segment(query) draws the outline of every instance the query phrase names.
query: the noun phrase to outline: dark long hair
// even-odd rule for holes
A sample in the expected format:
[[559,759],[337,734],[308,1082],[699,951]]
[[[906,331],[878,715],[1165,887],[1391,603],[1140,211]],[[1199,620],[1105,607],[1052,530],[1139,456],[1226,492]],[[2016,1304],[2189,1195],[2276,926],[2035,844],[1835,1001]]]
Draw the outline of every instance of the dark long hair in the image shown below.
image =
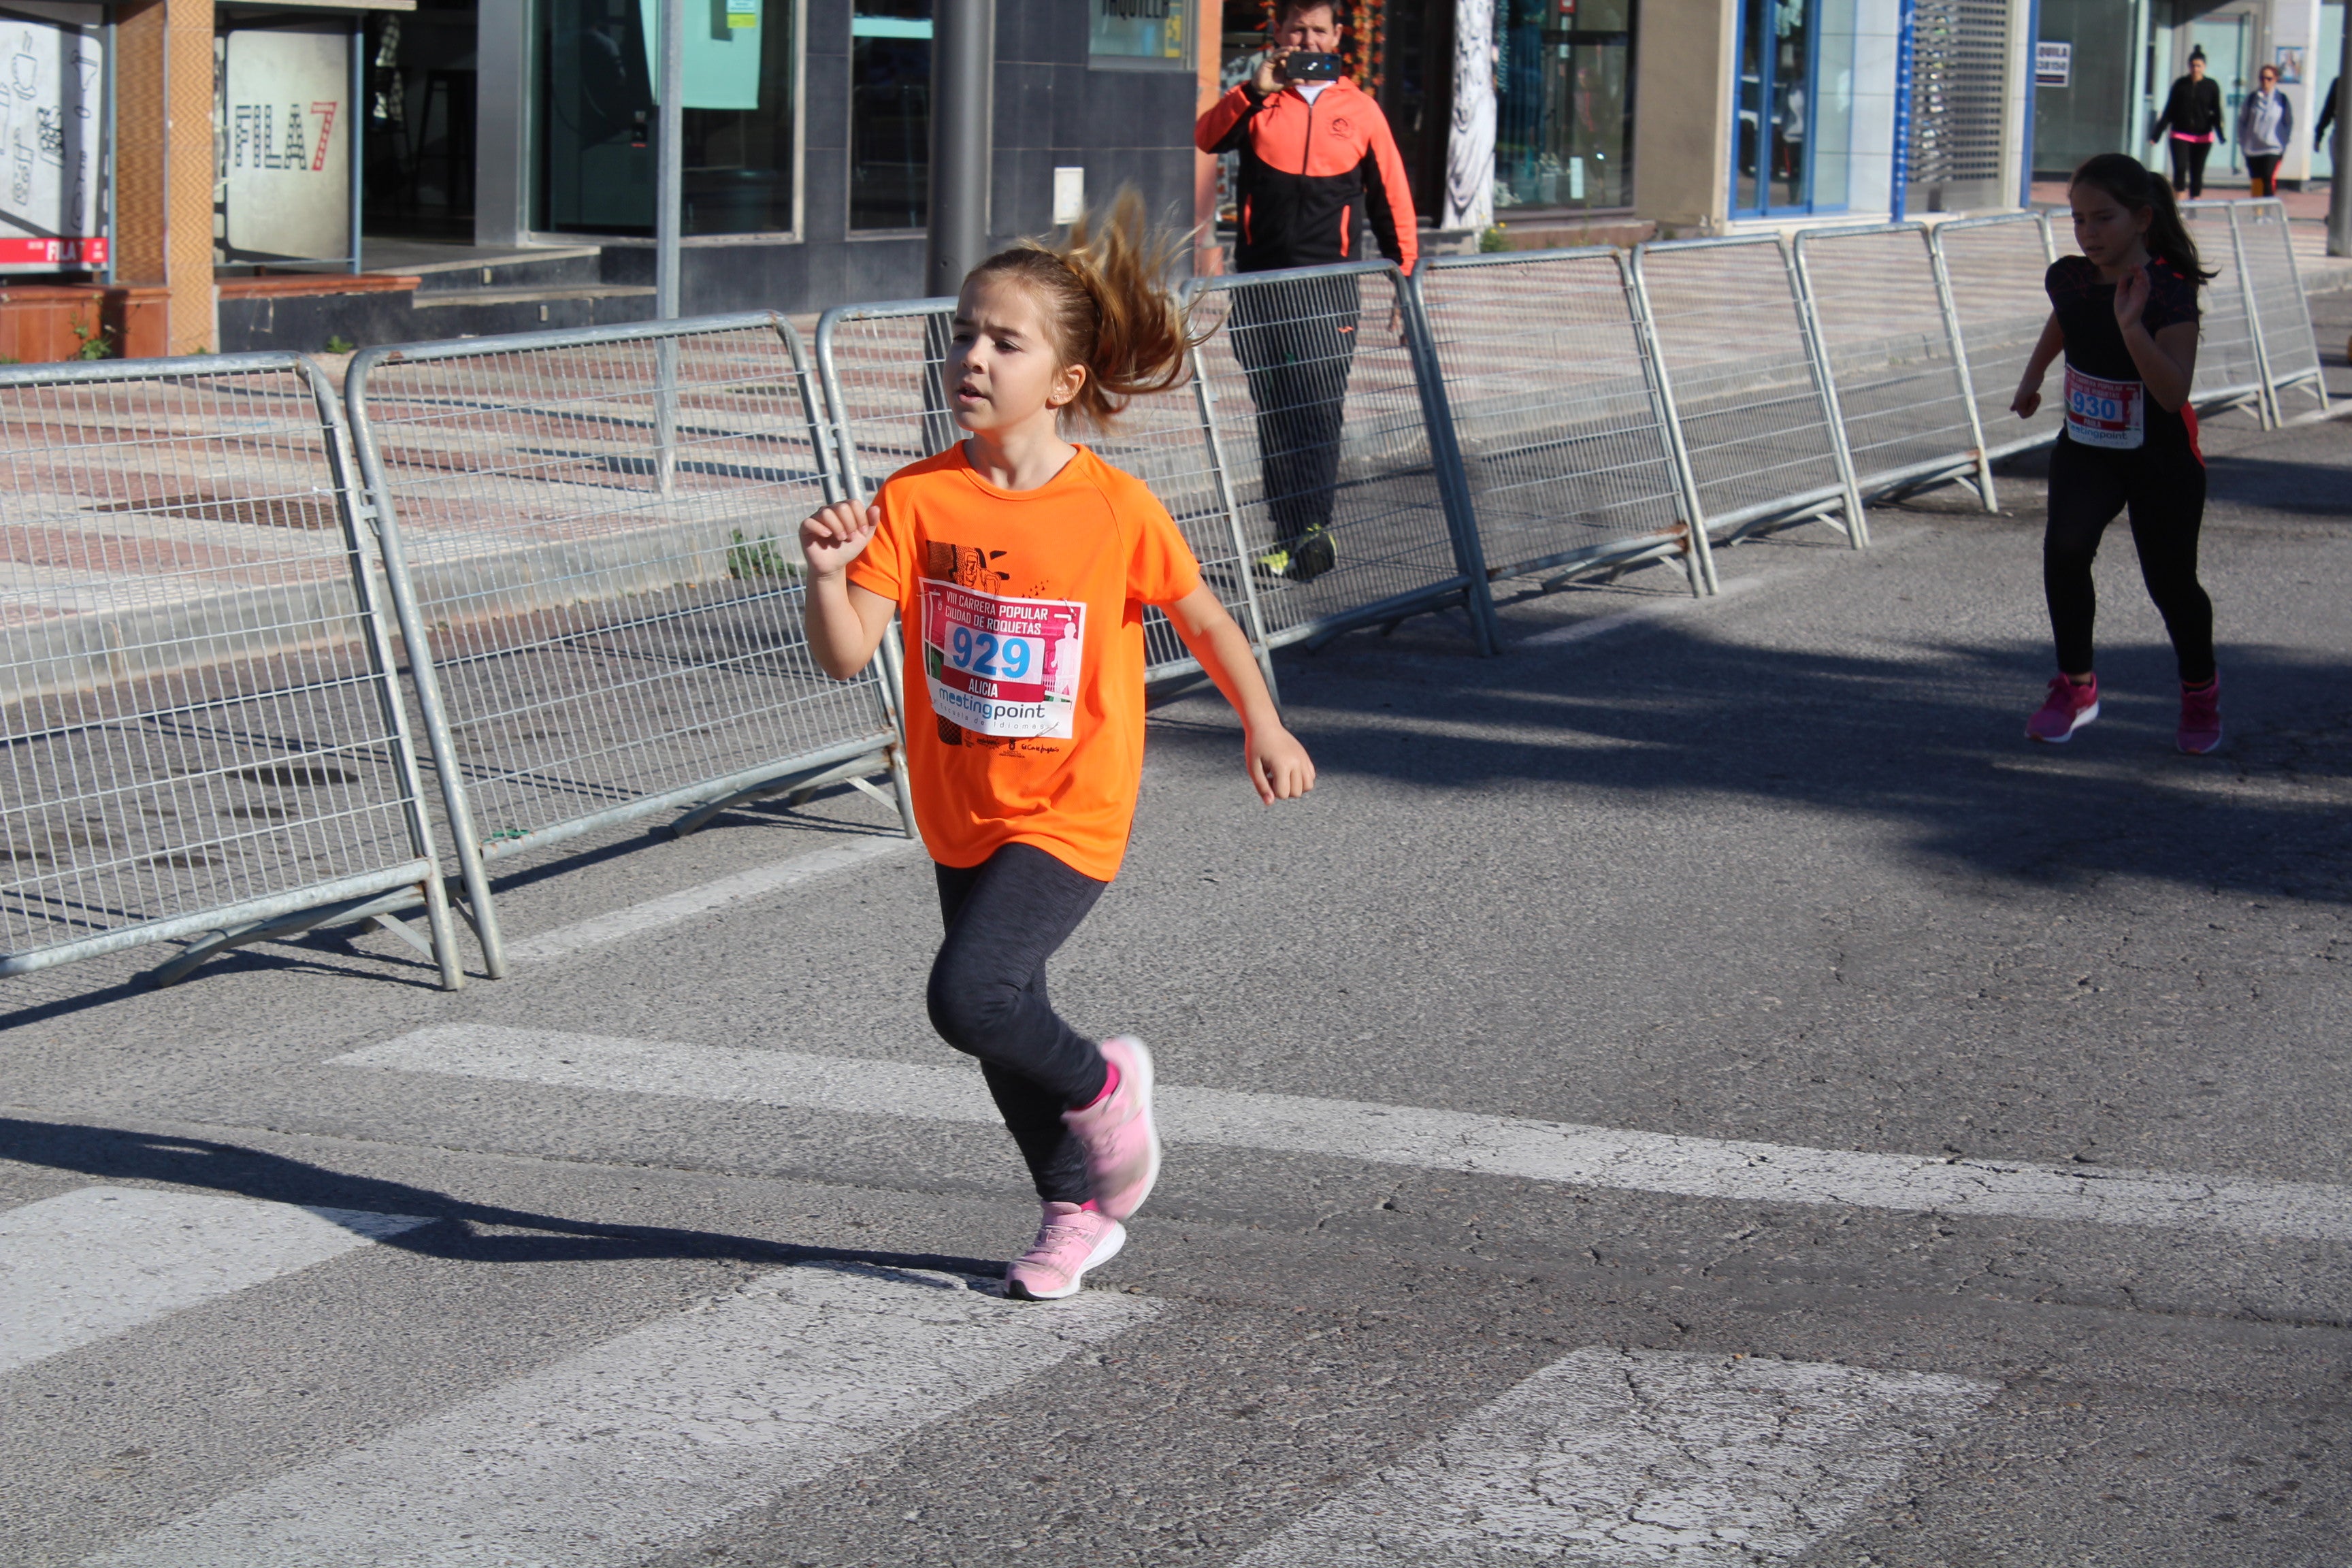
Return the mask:
[[2153,214],[2144,241],[2149,254],[2199,284],[2210,282],[2219,273],[2203,268],[2195,242],[2186,229],[2168,181],[2126,153],[2104,153],[2086,160],[2074,174],[2069,185],[2088,184],[2110,195],[2128,211],[2148,210]]

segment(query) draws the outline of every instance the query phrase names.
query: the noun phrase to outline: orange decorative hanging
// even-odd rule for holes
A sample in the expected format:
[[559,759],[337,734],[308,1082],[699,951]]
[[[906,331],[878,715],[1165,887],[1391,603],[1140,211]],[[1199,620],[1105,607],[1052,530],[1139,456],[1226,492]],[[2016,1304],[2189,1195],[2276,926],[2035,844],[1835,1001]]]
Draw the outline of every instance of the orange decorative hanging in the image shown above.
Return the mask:
[[1377,94],[1384,82],[1386,48],[1385,0],[1357,0],[1350,9],[1352,14],[1348,43],[1349,74],[1365,90]]

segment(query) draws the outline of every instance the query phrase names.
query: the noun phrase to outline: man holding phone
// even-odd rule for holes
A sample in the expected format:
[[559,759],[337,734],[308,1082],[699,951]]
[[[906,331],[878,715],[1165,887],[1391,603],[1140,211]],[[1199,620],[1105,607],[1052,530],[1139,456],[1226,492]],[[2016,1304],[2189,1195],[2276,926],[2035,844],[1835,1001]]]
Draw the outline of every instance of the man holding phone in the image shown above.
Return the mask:
[[[1330,0],[1283,0],[1255,75],[1214,102],[1196,123],[1196,144],[1204,153],[1239,153],[1237,271],[1256,272],[1363,259],[1358,231],[1368,221],[1380,253],[1409,273],[1417,261],[1416,221],[1401,157],[1379,104],[1341,72],[1344,19]],[[1256,564],[1270,574],[1305,583],[1337,564],[1330,532],[1345,400],[1360,310],[1356,279],[1300,280],[1235,291],[1228,332],[1256,405],[1265,489],[1276,538]]]

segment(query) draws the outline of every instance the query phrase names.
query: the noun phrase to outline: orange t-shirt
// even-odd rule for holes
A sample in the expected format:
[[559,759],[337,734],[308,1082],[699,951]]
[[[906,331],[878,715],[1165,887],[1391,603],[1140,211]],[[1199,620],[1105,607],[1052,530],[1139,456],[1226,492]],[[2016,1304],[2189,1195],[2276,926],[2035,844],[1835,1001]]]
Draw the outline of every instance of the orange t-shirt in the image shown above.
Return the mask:
[[1003,490],[975,473],[961,445],[894,473],[877,497],[882,521],[846,579],[898,605],[908,646],[906,688],[908,765],[918,821],[932,858],[951,868],[975,867],[1005,843],[1032,843],[1087,877],[1110,881],[1123,858],[1139,785],[1144,745],[1144,605],[1171,604],[1200,585],[1200,568],[1171,517],[1143,482],[1108,465],[1084,446],[1055,478],[1033,491]]

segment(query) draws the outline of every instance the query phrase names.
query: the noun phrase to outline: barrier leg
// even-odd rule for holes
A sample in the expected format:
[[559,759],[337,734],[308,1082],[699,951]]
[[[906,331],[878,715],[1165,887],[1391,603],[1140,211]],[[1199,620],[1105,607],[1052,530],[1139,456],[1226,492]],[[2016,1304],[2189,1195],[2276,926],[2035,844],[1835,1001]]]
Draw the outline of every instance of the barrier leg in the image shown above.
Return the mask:
[[920,841],[905,766],[904,740],[907,729],[905,689],[905,661],[899,623],[895,616],[884,634],[879,651],[884,663],[885,674],[882,686],[894,725],[901,740],[889,751],[890,771],[906,837]]
[[[143,974],[142,982],[158,989],[181,982],[210,958],[255,942],[289,938],[312,930],[364,922],[425,903],[429,912],[436,893],[440,894],[441,912],[436,942],[448,936],[446,900],[436,879],[428,878],[418,885],[252,921],[210,932],[191,944],[178,957]],[[451,962],[446,956],[438,961],[445,988],[450,989]],[[413,933],[402,932],[412,947],[418,944]],[[443,953],[455,952],[445,942]]]
[[1197,344],[1192,352],[1192,382],[1216,492],[1227,523],[1238,576],[1243,589],[1247,625],[1244,628],[1269,694],[1279,711],[1281,698],[1268,643],[1260,599],[1228,468],[1224,446],[1215,416],[1213,394]]

